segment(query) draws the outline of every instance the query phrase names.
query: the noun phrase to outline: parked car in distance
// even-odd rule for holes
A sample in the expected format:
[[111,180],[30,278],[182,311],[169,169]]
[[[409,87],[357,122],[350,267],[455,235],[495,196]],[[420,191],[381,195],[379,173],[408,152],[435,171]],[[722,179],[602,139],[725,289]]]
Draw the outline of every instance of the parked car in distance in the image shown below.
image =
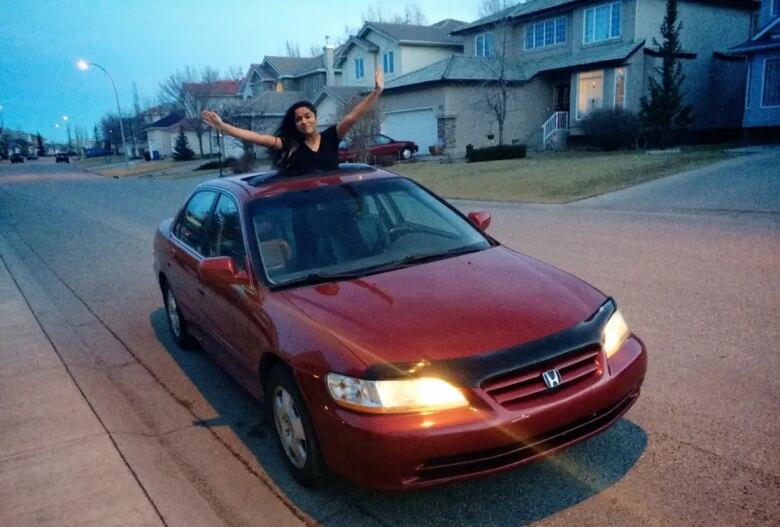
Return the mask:
[[[418,145],[410,141],[397,141],[383,134],[378,134],[374,138],[369,148],[370,161],[383,159],[381,158],[396,160],[410,160],[419,149]],[[349,145],[345,140],[339,146],[339,162],[354,162],[356,159],[356,153],[350,149]]]
[[38,155],[34,153],[28,153],[26,157],[27,160],[36,160],[38,159]]
[[329,471],[374,489],[414,489],[493,474],[538,459],[598,434],[616,422],[637,400],[646,371],[647,357],[644,345],[629,329],[615,301],[576,277],[508,248],[485,233],[492,217],[485,210],[462,214],[433,193],[409,179],[365,165],[342,165],[339,171],[288,178],[272,172],[215,179],[198,185],[174,217],[160,223],[154,239],[154,268],[174,342],[185,348],[198,341],[231,376],[262,401],[271,418],[284,463],[300,483],[317,486]]
[[25,160],[23,156],[19,153],[14,153],[10,155],[10,162],[13,163],[24,163]]
[[70,159],[68,153],[57,153],[55,159],[57,164],[58,163],[62,162],[69,163]]

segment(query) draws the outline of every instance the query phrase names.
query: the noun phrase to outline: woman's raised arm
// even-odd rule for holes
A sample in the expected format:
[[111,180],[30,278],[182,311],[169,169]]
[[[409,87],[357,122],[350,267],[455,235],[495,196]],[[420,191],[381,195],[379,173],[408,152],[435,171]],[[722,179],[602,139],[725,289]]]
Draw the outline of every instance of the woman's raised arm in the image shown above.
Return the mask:
[[253,131],[244,129],[225,123],[216,112],[205,110],[201,115],[204,121],[215,129],[232,136],[238,139],[260,145],[275,150],[281,150],[283,147],[281,139],[275,136],[257,133]]
[[375,104],[382,92],[384,84],[382,71],[378,69],[375,72],[375,87],[373,91],[350,111],[337,125],[336,130],[338,139],[343,139],[355,123]]

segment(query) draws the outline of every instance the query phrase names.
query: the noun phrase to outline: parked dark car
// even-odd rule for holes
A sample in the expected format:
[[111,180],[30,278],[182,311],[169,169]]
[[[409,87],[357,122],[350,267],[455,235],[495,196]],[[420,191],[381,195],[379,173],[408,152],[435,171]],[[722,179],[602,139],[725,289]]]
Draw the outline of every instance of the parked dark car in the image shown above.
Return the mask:
[[65,153],[57,153],[55,159],[57,164],[58,163],[62,162],[69,163],[70,161],[69,154]]
[[329,469],[361,485],[379,489],[413,489],[492,474],[541,458],[599,433],[616,422],[638,398],[647,363],[644,345],[628,328],[615,301],[576,277],[505,247],[485,233],[492,216],[483,210],[463,215],[433,193],[405,177],[364,165],[344,165],[336,172],[288,178],[272,172],[216,179],[198,185],[175,217],[162,221],[154,237],[154,266],[173,339],[184,348],[198,341],[239,383],[265,403],[287,466],[298,481],[315,486]]
[[19,153],[12,153],[10,157],[10,162],[13,163],[24,163],[25,160],[23,156]]
[[[370,161],[384,159],[403,160],[410,160],[419,149],[418,145],[410,141],[397,141],[383,134],[378,134],[374,138],[369,148]],[[349,145],[345,140],[339,146],[339,162],[354,162],[356,159],[356,153],[350,149]]]
[[26,159],[29,160],[38,160],[38,155],[34,153],[29,153],[31,154],[27,154]]

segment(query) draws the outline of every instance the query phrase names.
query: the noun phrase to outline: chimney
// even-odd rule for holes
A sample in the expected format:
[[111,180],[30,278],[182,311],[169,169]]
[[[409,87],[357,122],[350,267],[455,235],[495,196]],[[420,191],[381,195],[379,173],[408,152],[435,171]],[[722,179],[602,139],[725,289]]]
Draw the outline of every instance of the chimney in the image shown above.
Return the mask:
[[325,65],[326,73],[326,86],[335,86],[334,56],[335,48],[332,44],[326,43],[323,49],[325,54],[323,56]]

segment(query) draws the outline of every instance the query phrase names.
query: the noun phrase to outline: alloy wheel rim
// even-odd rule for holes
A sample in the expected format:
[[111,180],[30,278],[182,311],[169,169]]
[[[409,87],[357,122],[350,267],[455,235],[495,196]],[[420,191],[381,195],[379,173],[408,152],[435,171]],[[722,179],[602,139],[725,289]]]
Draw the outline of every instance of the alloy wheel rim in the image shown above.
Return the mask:
[[176,302],[174,297],[170,289],[167,292],[167,300],[166,304],[168,315],[169,322],[172,330],[176,338],[179,338],[181,334],[180,319],[178,314],[178,310]]
[[305,466],[307,458],[307,444],[305,431],[300,414],[290,393],[281,386],[277,386],[273,393],[273,408],[275,425],[285,453],[290,462],[297,468],[301,469]]

